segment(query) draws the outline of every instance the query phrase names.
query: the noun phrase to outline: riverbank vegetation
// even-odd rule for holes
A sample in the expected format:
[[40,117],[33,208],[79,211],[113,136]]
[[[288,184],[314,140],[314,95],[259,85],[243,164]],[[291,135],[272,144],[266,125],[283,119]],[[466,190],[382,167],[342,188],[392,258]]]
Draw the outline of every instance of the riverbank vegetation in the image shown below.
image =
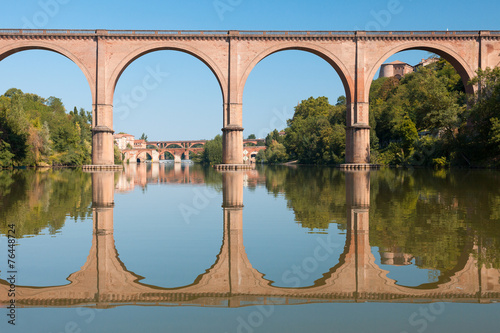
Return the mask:
[[59,232],[66,222],[70,219],[76,222],[92,219],[92,180],[90,174],[77,169],[45,169],[41,171],[30,169],[28,170],[4,170],[0,172],[0,234],[8,234],[9,224],[16,224],[16,237],[20,238],[44,233],[54,235]]
[[0,96],[0,167],[31,166],[62,166],[90,164],[91,156],[91,113],[82,109],[78,111],[75,106],[73,111],[67,113],[61,100],[55,97],[43,98],[35,94],[25,93],[18,89],[13,88],[8,90],[4,95]]
[[[500,177],[495,171],[443,170],[424,169],[411,171],[398,169],[384,168],[370,175],[370,207],[366,207],[369,215],[369,234],[370,246],[389,252],[398,252],[410,254],[415,258],[417,267],[450,272],[472,253],[487,267],[500,268],[500,226],[497,222],[500,218]],[[293,212],[297,224],[313,233],[325,232],[333,226],[344,231],[349,231],[347,209],[357,208],[349,206],[347,196],[353,189],[346,190],[346,173],[335,168],[303,166],[290,167],[280,166],[268,166],[258,170],[265,174],[266,189],[271,195],[284,197],[287,205]],[[474,252],[473,244],[482,244],[486,247],[480,252]]]
[[[399,79],[395,77],[380,78],[372,82],[370,93],[371,163],[387,165],[403,165],[445,167],[452,165],[470,167],[500,167],[500,68],[479,70],[476,77],[468,84],[481,88],[472,96],[467,96],[460,76],[446,60],[439,58],[435,62]],[[267,150],[257,156],[258,161],[272,164],[293,161],[304,164],[339,164],[345,161],[346,104],[343,96],[332,106],[326,97],[311,98],[302,101],[296,106],[293,118],[288,121],[287,126],[282,132],[274,131],[269,134],[266,140]]]
[[194,154],[189,158],[196,163],[200,163],[204,165],[213,165],[222,163],[222,135],[216,135],[213,139],[209,140],[205,143],[204,149],[202,153]]

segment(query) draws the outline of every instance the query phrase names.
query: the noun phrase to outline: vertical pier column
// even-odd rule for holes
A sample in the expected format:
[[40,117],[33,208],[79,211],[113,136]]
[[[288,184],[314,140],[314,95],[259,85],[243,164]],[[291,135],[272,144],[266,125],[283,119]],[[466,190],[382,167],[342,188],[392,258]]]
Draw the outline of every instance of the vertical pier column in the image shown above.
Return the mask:
[[347,169],[356,168],[363,169],[370,168],[370,137],[369,114],[369,105],[368,94],[365,85],[365,42],[363,38],[366,33],[357,31],[356,34],[356,61],[355,86],[354,99],[348,107],[347,111],[346,142],[346,165],[342,166]]
[[[246,257],[243,242],[243,173],[239,171],[227,171],[222,174],[223,178],[223,203],[224,225],[225,241],[227,242],[229,263],[228,267],[229,271],[229,284],[231,293],[237,293],[240,291],[242,282],[246,280],[244,276],[245,272],[245,265],[242,259]],[[235,304],[230,305],[235,307]]]
[[96,30],[96,85],[95,98],[93,106],[92,123],[92,164],[96,169],[100,169],[99,166],[114,166],[113,114],[113,93],[112,88],[107,88],[106,57],[107,46],[105,41],[102,36],[108,35],[106,30]]
[[229,31],[229,64],[228,69],[229,87],[227,97],[225,95],[223,125],[222,131],[223,139],[223,152],[222,163],[226,164],[243,165],[243,138],[242,115],[242,97],[240,93],[238,83],[240,73],[238,71],[238,31]]
[[347,137],[346,144],[346,148],[350,146],[349,152],[346,151],[346,164],[370,164],[370,128],[368,125],[360,124],[356,124],[346,128],[346,133]]
[[106,295],[109,288],[111,271],[113,270],[109,262],[111,258],[116,257],[116,251],[114,243],[114,237],[113,233],[114,229],[113,222],[114,198],[114,172],[106,171],[92,172],[92,194],[93,220],[94,224],[93,233],[93,243],[96,249],[95,254],[97,294],[97,300],[100,304],[97,306],[105,306],[102,302],[106,302]]
[[97,104],[93,106],[94,111],[92,133],[92,164],[101,166],[114,165],[114,144],[112,124],[113,124],[113,109],[112,105]]
[[243,164],[243,128],[238,125],[227,125],[222,129],[223,133],[223,157],[222,164]]
[[346,172],[346,202],[347,208],[348,238],[351,243],[350,250],[354,251],[355,259],[356,294],[359,295],[360,292],[368,291],[369,279],[369,274],[368,269],[370,264],[373,260],[369,239],[369,219],[370,197],[370,171],[350,171]]

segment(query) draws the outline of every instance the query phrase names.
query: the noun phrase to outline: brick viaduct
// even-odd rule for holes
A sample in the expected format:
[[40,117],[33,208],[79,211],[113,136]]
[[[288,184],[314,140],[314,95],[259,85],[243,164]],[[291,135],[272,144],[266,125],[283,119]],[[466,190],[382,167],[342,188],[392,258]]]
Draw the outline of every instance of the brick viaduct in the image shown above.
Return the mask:
[[[173,155],[175,162],[181,162],[182,155],[188,161],[190,152],[198,153],[203,152],[204,148],[194,146],[204,146],[208,140],[193,140],[191,141],[155,141],[147,142],[147,144],[158,147],[154,149],[148,148],[139,148],[125,149],[121,150],[123,157],[123,161],[126,163],[136,163],[138,160],[143,161],[147,160],[147,156],[148,154],[152,162],[159,162],[159,160],[166,159],[164,155],[167,152]],[[243,158],[247,155],[249,157],[261,150],[267,149],[265,146],[255,146],[257,143],[263,143],[264,139],[248,139],[243,141]],[[247,144],[253,144],[254,146],[246,146]]]
[[[152,162],[158,162],[163,159],[167,159],[163,155],[167,152],[173,155],[175,162],[180,162],[183,155],[185,160],[189,160],[189,153],[191,152],[198,153],[203,152],[204,148],[166,148],[150,149],[144,148],[146,149],[126,149],[121,151],[123,155],[123,162],[134,163],[138,161],[142,162],[148,160],[148,154]],[[252,146],[248,147],[244,147],[242,153],[242,158],[247,155],[250,157],[254,157],[258,151],[267,149],[265,146]]]
[[[223,230],[222,245],[214,264],[189,285],[172,288],[166,288],[140,283],[142,277],[128,270],[123,262],[119,259],[113,236],[113,221],[115,176],[113,172],[92,173],[93,207],[93,217],[94,223],[92,243],[87,260],[80,270],[68,276],[68,285],[42,287],[16,286],[16,307],[62,306],[91,306],[103,308],[125,305],[159,305],[178,306],[187,305],[233,307],[261,304],[291,304],[317,302],[373,301],[382,302],[433,302],[437,301],[490,303],[500,300],[500,270],[479,265],[475,254],[482,249],[471,243],[457,260],[457,266],[449,272],[443,272],[438,281],[415,287],[401,286],[376,264],[369,243],[370,178],[369,171],[346,172],[347,230],[345,247],[336,264],[310,287],[290,288],[273,286],[272,282],[264,278],[264,274],[253,268],[246,255],[243,237],[243,182],[245,173],[241,171],[223,173]],[[0,306],[5,307],[8,303],[8,282],[0,279]],[[311,257],[323,261],[329,254],[328,247],[324,246],[311,252]]]
[[[113,165],[113,96],[116,85],[123,71],[135,60],[148,53],[160,50],[177,50],[193,55],[209,67],[219,83],[223,100],[223,164],[242,164],[243,130],[242,115],[243,109],[242,100],[245,83],[252,70],[261,60],[274,53],[286,50],[300,50],[312,53],[327,61],[337,72],[343,83],[347,100],[346,163],[368,165],[370,156],[369,141],[369,89],[376,72],[384,61],[397,52],[417,49],[433,52],[443,57],[453,65],[466,84],[474,75],[477,69],[498,66],[500,62],[500,31],[399,31],[389,32],[347,31],[136,31],[90,30],[10,30],[2,29],[0,33],[0,60],[17,52],[33,49],[49,50],[64,55],[78,65],[86,77],[90,86],[93,100],[93,140],[92,161],[94,165]],[[468,93],[474,92],[474,88],[466,85]]]

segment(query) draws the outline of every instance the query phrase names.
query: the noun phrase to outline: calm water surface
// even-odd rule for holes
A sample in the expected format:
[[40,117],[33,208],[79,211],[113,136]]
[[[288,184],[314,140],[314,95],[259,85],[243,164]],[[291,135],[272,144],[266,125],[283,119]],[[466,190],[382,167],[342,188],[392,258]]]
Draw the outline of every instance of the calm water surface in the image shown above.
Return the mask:
[[[344,172],[331,168],[305,167],[264,167],[249,171],[220,173],[194,165],[162,164],[127,166],[123,172],[84,173],[78,170],[0,171],[0,332],[407,332],[498,332],[500,289],[500,171],[381,170],[369,172]],[[15,246],[9,247],[8,234],[15,235]],[[15,326],[9,323],[11,313],[15,314]],[[15,312],[7,307],[15,301]]]

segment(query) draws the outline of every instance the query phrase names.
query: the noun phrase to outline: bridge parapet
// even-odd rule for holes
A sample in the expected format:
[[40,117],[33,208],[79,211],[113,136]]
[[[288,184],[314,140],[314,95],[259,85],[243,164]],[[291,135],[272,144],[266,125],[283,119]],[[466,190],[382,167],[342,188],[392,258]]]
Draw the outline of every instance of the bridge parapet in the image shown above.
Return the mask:
[[420,36],[427,37],[454,37],[473,36],[500,35],[500,30],[482,31],[475,30],[453,31],[346,31],[303,31],[271,30],[267,31],[263,30],[160,30],[105,30],[83,29],[0,29],[0,35],[22,35],[71,36],[89,36],[116,37],[126,36],[131,37],[190,37],[194,36],[217,37],[234,37],[238,38],[245,37],[289,37],[293,38],[302,37],[344,37],[349,38],[363,36],[377,36],[400,37],[409,36],[416,37]]

